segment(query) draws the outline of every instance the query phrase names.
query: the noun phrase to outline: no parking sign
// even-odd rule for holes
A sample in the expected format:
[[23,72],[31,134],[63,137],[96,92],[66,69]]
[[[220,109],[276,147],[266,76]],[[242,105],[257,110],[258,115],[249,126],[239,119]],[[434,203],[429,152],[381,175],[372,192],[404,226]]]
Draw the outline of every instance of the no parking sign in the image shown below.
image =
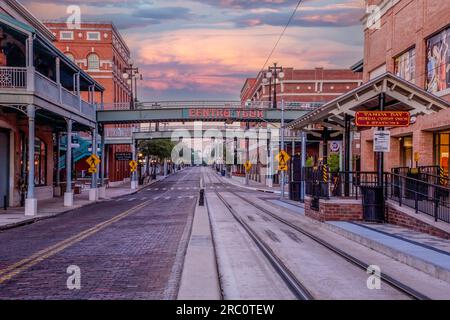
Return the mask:
[[332,141],[334,142],[330,142],[330,151],[335,153],[340,151],[340,146],[341,146],[340,142],[336,141]]

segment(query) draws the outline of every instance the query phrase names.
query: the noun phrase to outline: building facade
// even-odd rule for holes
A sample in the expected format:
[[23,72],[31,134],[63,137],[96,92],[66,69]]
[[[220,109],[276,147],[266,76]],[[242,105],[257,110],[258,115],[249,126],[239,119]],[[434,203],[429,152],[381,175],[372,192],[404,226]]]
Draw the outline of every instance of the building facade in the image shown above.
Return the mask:
[[[72,29],[65,23],[48,21],[44,23],[51,31],[56,39],[55,43],[57,47],[105,88],[104,97],[104,103],[105,109],[130,109],[133,96],[131,85],[123,77],[130,65],[130,51],[127,45],[114,25],[108,22],[89,22],[81,23],[79,29]],[[108,145],[106,149],[107,167],[107,175],[110,182],[119,182],[129,178],[130,174],[128,161],[116,160],[116,154],[131,153],[130,145]],[[120,125],[116,126],[106,126],[106,136],[115,135],[119,132],[129,132],[131,127],[127,125]],[[80,166],[84,165],[82,160]]]
[[[53,45],[54,35],[20,3],[14,0],[1,0],[0,6],[0,206],[5,208],[20,205],[25,206],[26,215],[35,215],[37,211],[37,200],[51,198],[55,195],[62,195],[54,186],[61,186],[62,175],[60,170],[61,158],[71,159],[72,147],[72,132],[78,131],[93,135],[97,131],[96,110],[101,107],[101,99],[104,88]],[[66,161],[65,174],[70,179],[65,188],[65,205],[69,206],[73,205],[73,193],[71,181],[71,161]],[[63,149],[60,144],[61,137],[65,137],[66,144]]]
[[[398,0],[394,1],[370,0],[366,4],[373,6],[379,10],[379,18],[375,19],[368,15],[362,19],[365,25],[364,76],[365,83],[386,72],[392,73],[425,91],[450,102],[450,2],[446,0],[427,1],[423,0]],[[436,113],[428,115],[419,115],[409,127],[391,129],[391,152],[385,155],[385,169],[390,170],[397,167],[438,166],[444,170],[447,177],[449,170],[448,163],[450,151],[450,110],[442,110]],[[373,170],[376,165],[373,153],[373,130],[362,130],[362,169],[368,171]]]

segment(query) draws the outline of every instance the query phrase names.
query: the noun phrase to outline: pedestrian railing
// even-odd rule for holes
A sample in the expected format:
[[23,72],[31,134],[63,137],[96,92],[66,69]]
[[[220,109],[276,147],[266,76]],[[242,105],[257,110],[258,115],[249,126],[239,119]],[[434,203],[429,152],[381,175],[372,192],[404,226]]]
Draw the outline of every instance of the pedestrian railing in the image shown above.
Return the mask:
[[14,88],[25,89],[27,86],[27,68],[21,67],[0,67],[0,88],[16,89]]

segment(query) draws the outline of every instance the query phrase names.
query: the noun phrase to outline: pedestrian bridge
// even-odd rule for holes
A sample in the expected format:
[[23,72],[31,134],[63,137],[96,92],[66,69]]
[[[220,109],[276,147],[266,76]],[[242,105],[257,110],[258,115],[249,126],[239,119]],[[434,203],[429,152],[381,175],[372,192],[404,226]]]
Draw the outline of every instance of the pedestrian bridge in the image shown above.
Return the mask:
[[[280,104],[277,109],[270,108],[268,103],[253,103],[242,104],[239,102],[220,102],[214,101],[190,102],[164,102],[138,103],[135,110],[124,109],[115,107],[110,111],[107,105],[104,110],[97,112],[97,121],[101,124],[121,124],[140,123],[163,122],[186,122],[190,121],[225,122],[229,121],[248,122],[263,122],[280,123],[282,119],[282,113]],[[286,123],[293,121],[313,110],[319,106],[318,104],[294,102],[290,102],[285,104],[284,118]],[[129,108],[129,104],[123,107]]]

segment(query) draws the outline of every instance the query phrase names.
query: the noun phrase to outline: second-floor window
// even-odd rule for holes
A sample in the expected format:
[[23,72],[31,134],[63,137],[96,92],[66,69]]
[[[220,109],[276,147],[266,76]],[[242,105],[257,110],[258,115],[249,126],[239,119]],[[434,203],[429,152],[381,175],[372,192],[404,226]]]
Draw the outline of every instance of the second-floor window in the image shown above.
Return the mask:
[[88,32],[87,35],[87,39],[90,40],[95,41],[99,41],[100,39],[100,32]]
[[450,27],[428,39],[426,45],[426,57],[427,61],[426,68],[427,73],[426,86],[427,91],[434,93],[440,92],[445,93],[450,92]]
[[88,69],[91,70],[96,70],[100,69],[100,60],[98,55],[94,53],[93,53],[88,56]]
[[60,34],[60,39],[63,40],[73,40],[74,38],[74,36],[73,31],[61,31]]
[[74,58],[73,54],[72,54],[68,52],[64,54],[73,62],[75,62],[75,58]]
[[398,56],[394,60],[394,71],[397,76],[402,78],[412,83],[416,82],[415,81],[416,51],[415,47]]

